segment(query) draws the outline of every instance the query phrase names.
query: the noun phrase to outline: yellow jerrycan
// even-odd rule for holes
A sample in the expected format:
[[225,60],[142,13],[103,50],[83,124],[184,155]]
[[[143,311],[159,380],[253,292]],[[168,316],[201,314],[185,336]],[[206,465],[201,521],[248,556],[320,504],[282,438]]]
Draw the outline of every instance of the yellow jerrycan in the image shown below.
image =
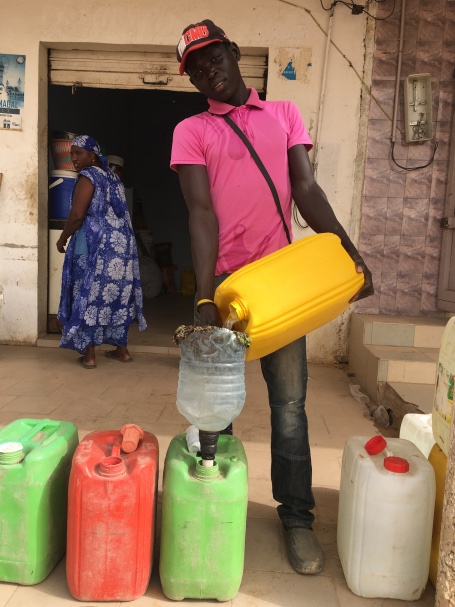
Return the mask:
[[247,333],[252,341],[245,360],[255,360],[273,352],[334,319],[348,308],[349,301],[364,284],[363,273],[357,273],[354,262],[342,246],[339,237],[330,233],[322,233],[301,239],[236,271],[217,287],[214,299],[226,327]]

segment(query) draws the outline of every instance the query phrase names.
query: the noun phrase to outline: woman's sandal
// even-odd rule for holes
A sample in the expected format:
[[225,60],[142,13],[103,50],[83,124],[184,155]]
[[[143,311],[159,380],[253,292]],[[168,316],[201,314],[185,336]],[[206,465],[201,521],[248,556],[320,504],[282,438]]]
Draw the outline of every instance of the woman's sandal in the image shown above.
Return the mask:
[[129,363],[133,361],[133,359],[134,358],[130,357],[127,359],[122,359],[117,356],[114,355],[115,350],[110,350],[112,351],[105,351],[105,356],[110,359],[113,360],[123,363]]
[[83,359],[84,357],[82,356],[78,358],[78,362],[83,368],[88,369],[94,369],[98,366],[95,364],[88,364],[84,363]]

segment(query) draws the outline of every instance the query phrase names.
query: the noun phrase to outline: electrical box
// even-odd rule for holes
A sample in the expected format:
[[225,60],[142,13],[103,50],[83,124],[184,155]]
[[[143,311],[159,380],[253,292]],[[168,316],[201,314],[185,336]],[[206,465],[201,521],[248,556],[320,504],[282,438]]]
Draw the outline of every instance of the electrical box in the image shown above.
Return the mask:
[[433,135],[432,112],[431,77],[427,72],[423,74],[412,74],[407,77],[404,83],[404,93],[405,137],[406,143],[410,143],[426,141],[432,139]]

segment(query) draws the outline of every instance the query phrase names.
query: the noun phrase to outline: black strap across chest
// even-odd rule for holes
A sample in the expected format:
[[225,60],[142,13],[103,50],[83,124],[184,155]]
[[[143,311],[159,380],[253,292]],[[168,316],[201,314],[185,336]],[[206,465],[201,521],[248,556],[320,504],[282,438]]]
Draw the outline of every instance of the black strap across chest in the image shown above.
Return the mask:
[[289,245],[291,242],[290,233],[284,217],[277,190],[274,183],[262,161],[250,141],[234,121],[227,115],[223,113],[222,117],[225,121],[234,131],[244,143],[265,179],[270,189],[275,202],[276,206],[281,218],[286,235]]

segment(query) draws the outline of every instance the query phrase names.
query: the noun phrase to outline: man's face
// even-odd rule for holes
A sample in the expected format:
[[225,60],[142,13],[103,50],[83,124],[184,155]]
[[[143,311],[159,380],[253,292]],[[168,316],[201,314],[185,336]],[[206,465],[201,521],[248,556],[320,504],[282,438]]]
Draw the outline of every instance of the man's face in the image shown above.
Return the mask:
[[228,103],[238,90],[242,80],[238,64],[238,60],[240,56],[237,46],[232,42],[229,46],[222,43],[214,43],[192,52],[188,56],[186,62],[186,70],[190,77],[190,81],[198,90],[209,98],[215,100]]

